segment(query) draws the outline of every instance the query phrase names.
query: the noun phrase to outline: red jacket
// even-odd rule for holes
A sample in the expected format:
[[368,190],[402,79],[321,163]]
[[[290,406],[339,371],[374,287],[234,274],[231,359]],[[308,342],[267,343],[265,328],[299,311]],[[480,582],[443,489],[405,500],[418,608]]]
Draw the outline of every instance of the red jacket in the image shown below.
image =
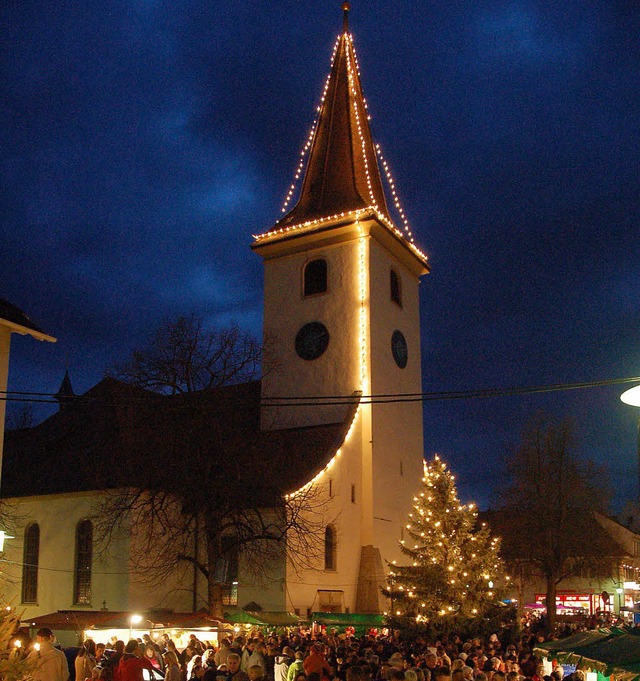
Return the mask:
[[304,670],[307,676],[312,672],[316,672],[320,674],[322,678],[329,679],[331,674],[331,669],[323,655],[319,652],[312,648],[312,649],[308,657],[304,660],[303,664]]
[[114,681],[143,681],[142,668],[154,670],[152,664],[145,658],[140,658],[127,652],[121,659],[114,671]]

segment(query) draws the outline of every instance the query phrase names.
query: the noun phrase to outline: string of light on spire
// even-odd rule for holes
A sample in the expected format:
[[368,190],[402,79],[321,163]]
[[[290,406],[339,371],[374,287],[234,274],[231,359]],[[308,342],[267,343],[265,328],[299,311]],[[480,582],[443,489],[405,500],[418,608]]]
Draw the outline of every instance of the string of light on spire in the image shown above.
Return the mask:
[[345,38],[347,46],[346,53],[346,59],[349,88],[352,96],[351,99],[362,156],[369,199],[373,208],[377,211],[380,211],[374,197],[371,174],[368,161],[367,154],[366,140],[363,132],[358,104],[358,94],[356,90],[356,77],[353,75],[356,68],[352,62],[352,56],[355,52],[351,35],[346,35]]
[[411,243],[414,241],[412,232],[409,223],[399,199],[396,188],[395,182],[387,162],[384,157],[379,143],[376,143],[375,148],[386,177],[394,203],[394,205],[402,221],[406,233]]
[[[304,169],[315,139],[326,100],[332,71],[342,40],[345,40],[345,56],[348,78],[348,86],[351,93],[350,101],[356,123],[356,128],[365,174],[369,203],[368,207],[385,226],[404,241],[419,259],[426,263],[427,255],[414,245],[413,234],[398,195],[394,178],[378,142],[374,144],[374,154],[380,162],[393,200],[393,204],[402,222],[404,230],[399,229],[382,211],[375,200],[369,158],[367,151],[366,138],[363,132],[363,119],[370,120],[367,101],[362,92],[357,91],[360,75],[360,68],[352,35],[347,32],[338,36],[334,44],[329,71],[317,109],[317,114],[314,120],[299,158],[293,181],[288,190],[281,209],[282,214],[286,213],[298,191]],[[253,235],[255,240],[275,239],[288,233],[307,229],[311,230],[320,225],[339,217],[344,217],[345,213],[282,227],[277,222],[274,229],[259,235]],[[359,110],[359,101],[363,105],[364,111]],[[361,209],[355,213],[361,214]]]
[[305,161],[312,146],[317,131],[320,118],[326,97],[329,85],[331,73],[340,42],[340,37],[338,37],[335,42],[331,59],[331,67],[326,79],[320,102],[316,109],[317,114],[312,124],[305,144],[300,154],[299,162],[295,173],[293,182],[290,186],[280,211],[284,214],[287,210],[290,203],[297,190],[301,178],[303,174]]

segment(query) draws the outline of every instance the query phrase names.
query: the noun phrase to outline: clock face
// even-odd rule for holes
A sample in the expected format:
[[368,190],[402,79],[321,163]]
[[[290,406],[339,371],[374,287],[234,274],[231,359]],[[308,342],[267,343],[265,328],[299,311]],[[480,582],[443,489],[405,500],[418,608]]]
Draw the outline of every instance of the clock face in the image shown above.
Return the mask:
[[401,331],[395,330],[392,335],[391,342],[391,346],[393,357],[398,367],[402,369],[406,367],[408,359],[408,352],[407,343],[405,338]]
[[327,348],[329,343],[329,333],[326,327],[320,322],[311,322],[301,327],[295,338],[295,349],[298,356],[305,360],[314,360],[321,356]]

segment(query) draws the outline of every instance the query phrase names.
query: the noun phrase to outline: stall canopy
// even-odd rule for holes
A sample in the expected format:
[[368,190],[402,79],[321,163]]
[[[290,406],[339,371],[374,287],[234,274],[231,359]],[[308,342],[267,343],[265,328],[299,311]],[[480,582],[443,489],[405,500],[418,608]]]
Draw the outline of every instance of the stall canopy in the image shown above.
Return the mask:
[[357,627],[380,628],[385,627],[385,616],[376,614],[345,613],[334,613],[316,612],[312,614],[310,619],[315,623],[326,626],[346,627],[348,626]]
[[256,626],[287,627],[300,625],[302,618],[287,612],[263,611],[251,611],[237,610],[224,613],[224,618],[226,622],[233,624],[240,624]]
[[[131,617],[134,613],[126,611],[86,611],[63,610],[23,621],[24,625],[34,628],[48,627],[53,630],[65,630],[82,631],[92,629],[129,629],[131,625]],[[141,621],[134,626],[135,630],[164,628],[187,629],[206,629],[215,630],[224,626],[221,622],[201,614],[179,613],[164,611],[149,611],[137,613],[142,617]]]
[[616,680],[622,679],[626,681],[640,681],[640,632],[625,628],[612,628],[580,633],[562,640],[540,644],[536,649],[537,653],[545,656],[554,658],[561,662],[573,664],[595,670],[606,676],[615,675]]

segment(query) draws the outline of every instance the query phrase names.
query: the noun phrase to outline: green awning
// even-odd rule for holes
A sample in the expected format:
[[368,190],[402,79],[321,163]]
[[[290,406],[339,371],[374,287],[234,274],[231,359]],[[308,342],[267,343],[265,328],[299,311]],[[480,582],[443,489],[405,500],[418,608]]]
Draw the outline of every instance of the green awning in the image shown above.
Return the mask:
[[236,610],[238,611],[224,612],[224,620],[232,624],[247,624],[255,626],[266,626],[267,623],[263,621],[256,616],[242,610]]
[[265,611],[264,611],[250,613],[254,616],[270,626],[283,627],[295,626],[301,623],[301,618],[289,612]]
[[377,614],[349,613],[337,613],[313,612],[310,618],[315,623],[327,626],[348,626],[357,627],[380,628],[385,627],[385,616]]
[[567,662],[596,670],[605,676],[615,675],[616,679],[624,677],[625,681],[630,681],[640,675],[640,633],[634,630],[623,628],[612,628],[586,632],[582,632],[568,638],[542,644],[536,647],[536,653],[557,659],[561,662]]

